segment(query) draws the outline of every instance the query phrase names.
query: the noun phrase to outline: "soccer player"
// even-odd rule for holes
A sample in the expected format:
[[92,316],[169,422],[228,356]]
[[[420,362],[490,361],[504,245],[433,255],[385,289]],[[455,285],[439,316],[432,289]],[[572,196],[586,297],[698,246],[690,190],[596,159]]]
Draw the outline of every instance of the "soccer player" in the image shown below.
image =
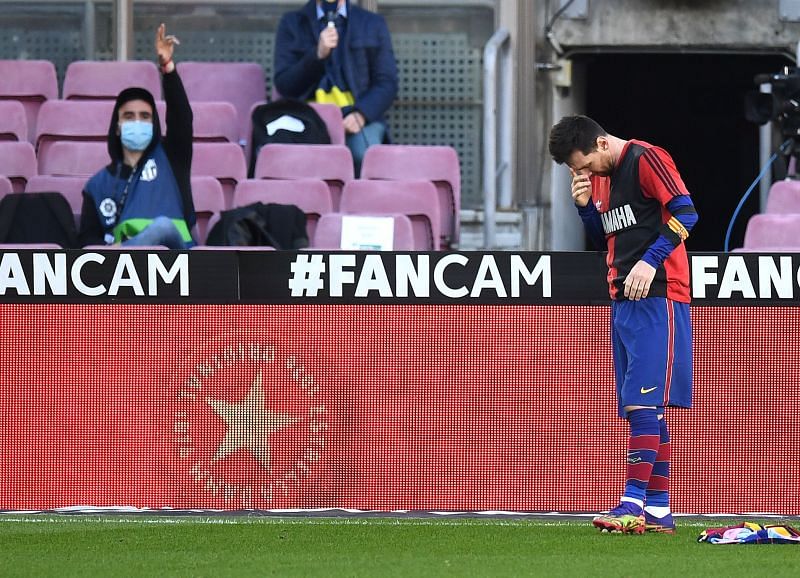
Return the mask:
[[674,533],[674,524],[669,504],[670,441],[664,407],[691,407],[692,343],[689,308],[690,296],[688,260],[684,243],[698,218],[691,199],[670,155],[663,149],[639,140],[624,140],[607,133],[597,122],[585,116],[566,116],[552,127],[549,138],[549,151],[556,163],[568,165],[572,176],[571,195],[589,236],[599,249],[607,250],[608,280],[612,302],[611,333],[619,417],[627,419],[630,427],[625,485],[619,505],[593,520],[593,525],[604,531],[634,533],[649,531]]

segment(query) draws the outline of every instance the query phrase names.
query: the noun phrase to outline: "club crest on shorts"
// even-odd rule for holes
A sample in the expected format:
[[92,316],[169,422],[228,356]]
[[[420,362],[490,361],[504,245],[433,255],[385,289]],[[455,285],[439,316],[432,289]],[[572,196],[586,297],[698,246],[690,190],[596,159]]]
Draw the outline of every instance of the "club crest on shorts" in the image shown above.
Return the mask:
[[298,357],[271,344],[251,341],[241,341],[206,350],[194,359],[190,373],[183,378],[178,389],[173,427],[176,452],[191,486],[195,488],[197,501],[207,507],[239,509],[264,509],[294,504],[309,491],[320,467],[329,433],[328,411],[321,399],[320,385]]

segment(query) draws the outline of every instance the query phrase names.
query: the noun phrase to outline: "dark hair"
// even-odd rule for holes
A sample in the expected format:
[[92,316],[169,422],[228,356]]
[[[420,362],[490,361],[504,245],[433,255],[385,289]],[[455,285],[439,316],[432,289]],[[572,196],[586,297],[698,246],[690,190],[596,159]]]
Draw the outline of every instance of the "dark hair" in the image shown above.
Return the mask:
[[577,115],[564,117],[555,125],[551,129],[549,136],[549,151],[554,161],[560,165],[566,162],[575,150],[587,155],[597,148],[597,137],[607,135],[606,131],[595,121],[587,116]]

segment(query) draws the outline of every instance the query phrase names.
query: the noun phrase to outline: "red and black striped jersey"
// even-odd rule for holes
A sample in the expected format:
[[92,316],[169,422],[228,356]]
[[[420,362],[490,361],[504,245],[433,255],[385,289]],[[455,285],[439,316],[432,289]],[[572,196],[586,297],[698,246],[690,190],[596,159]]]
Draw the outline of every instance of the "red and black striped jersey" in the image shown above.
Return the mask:
[[[612,299],[624,299],[624,281],[631,269],[657,239],[664,225],[682,227],[665,206],[676,196],[689,194],[671,157],[665,150],[642,141],[631,140],[626,143],[610,178],[592,175],[592,199],[600,215],[607,242],[608,282]],[[648,296],[659,296],[686,303],[690,302],[689,269],[685,245],[681,242],[658,268]]]

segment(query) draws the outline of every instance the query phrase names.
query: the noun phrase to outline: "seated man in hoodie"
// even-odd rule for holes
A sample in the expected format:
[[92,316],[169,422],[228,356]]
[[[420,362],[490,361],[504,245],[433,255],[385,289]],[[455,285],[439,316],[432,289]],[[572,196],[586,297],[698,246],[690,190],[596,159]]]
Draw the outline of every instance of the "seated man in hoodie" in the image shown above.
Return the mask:
[[178,42],[174,36],[165,36],[165,25],[161,24],[157,31],[155,45],[161,70],[167,114],[166,119],[168,138],[161,136],[159,119],[153,95],[145,89],[136,87],[126,88],[118,95],[111,119],[108,137],[108,146],[111,162],[88,181],[83,194],[79,239],[81,244],[162,245],[178,250],[195,245],[191,232],[196,220],[190,184],[190,173],[192,156],[193,116],[188,99],[172,58],[174,47]]

